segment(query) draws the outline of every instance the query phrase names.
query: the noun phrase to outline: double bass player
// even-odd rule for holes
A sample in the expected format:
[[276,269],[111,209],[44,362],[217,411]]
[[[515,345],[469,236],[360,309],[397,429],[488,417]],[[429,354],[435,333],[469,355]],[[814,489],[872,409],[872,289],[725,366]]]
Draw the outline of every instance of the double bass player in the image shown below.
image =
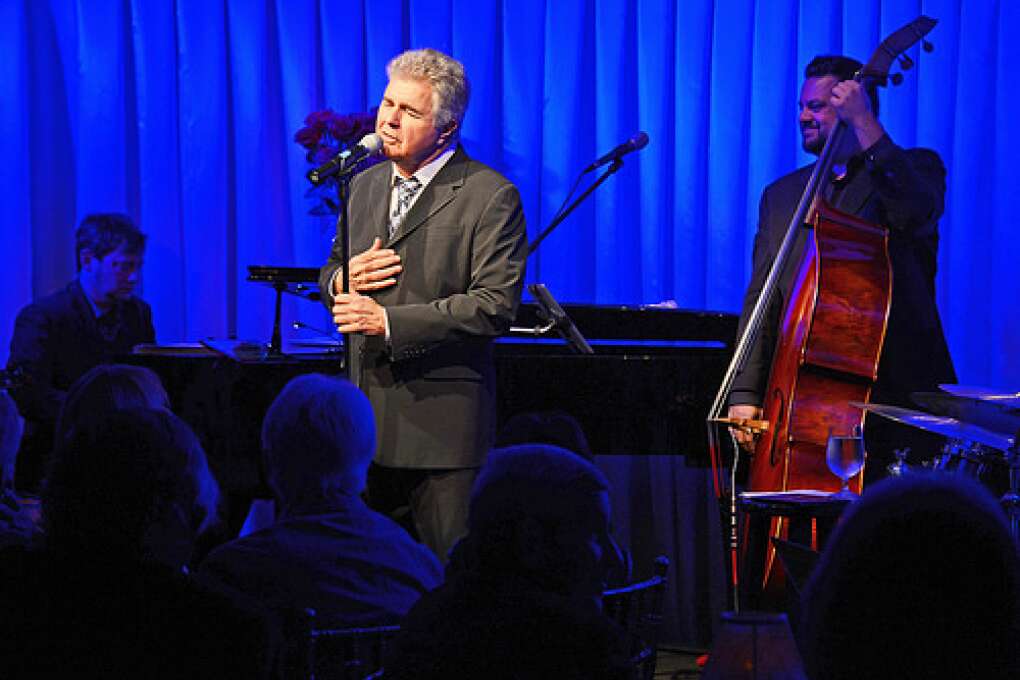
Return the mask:
[[[849,128],[822,193],[834,208],[888,228],[889,259],[892,272],[892,299],[871,402],[911,407],[910,392],[936,389],[938,384],[955,382],[955,374],[936,305],[935,290],[939,219],[944,211],[945,169],[937,153],[927,149],[905,149],[895,144],[878,120],[879,103],[874,85],[865,86],[853,79],[862,64],[843,56],[818,56],[807,65],[799,103],[799,122],[804,150],[818,157],[837,122],[842,120]],[[728,400],[730,419],[760,419],[771,362],[782,320],[783,302],[789,298],[800,254],[805,251],[808,229],[799,230],[792,260],[785,269],[745,368],[737,374]],[[809,165],[783,176],[766,187],[760,201],[758,226],[754,244],[752,276],[745,295],[740,324],[742,333],[813,168]],[[864,428],[869,457],[864,478],[869,481],[882,477],[895,449],[911,446],[916,454],[933,445],[930,436],[869,415]],[[732,431],[743,448],[753,451],[757,435],[736,428]]]

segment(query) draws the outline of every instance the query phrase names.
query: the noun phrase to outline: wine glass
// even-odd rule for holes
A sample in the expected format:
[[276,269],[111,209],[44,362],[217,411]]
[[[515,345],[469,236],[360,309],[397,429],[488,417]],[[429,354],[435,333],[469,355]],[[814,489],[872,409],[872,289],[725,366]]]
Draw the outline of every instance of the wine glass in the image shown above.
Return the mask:
[[829,469],[842,481],[842,489],[833,497],[850,499],[854,499],[858,496],[848,488],[848,480],[862,470],[865,458],[864,440],[862,436],[836,436],[829,434],[826,450],[826,459]]
[[890,476],[898,477],[903,476],[909,472],[910,468],[906,461],[907,456],[910,451],[910,447],[905,447],[894,450],[895,462],[886,467]]

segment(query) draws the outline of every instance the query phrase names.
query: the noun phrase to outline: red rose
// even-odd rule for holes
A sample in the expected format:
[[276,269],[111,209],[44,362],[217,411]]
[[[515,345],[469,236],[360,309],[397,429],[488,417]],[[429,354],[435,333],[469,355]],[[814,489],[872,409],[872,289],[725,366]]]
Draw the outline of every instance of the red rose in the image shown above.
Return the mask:
[[324,127],[330,120],[338,115],[338,114],[329,108],[313,112],[308,115],[305,120],[305,124],[309,126],[315,126],[320,125]]
[[311,149],[318,145],[323,132],[312,127],[304,127],[296,132],[294,139],[298,144],[307,149]]
[[330,134],[336,139],[342,141],[347,142],[352,135],[357,132],[355,121],[352,116],[337,116],[328,121],[327,128]]

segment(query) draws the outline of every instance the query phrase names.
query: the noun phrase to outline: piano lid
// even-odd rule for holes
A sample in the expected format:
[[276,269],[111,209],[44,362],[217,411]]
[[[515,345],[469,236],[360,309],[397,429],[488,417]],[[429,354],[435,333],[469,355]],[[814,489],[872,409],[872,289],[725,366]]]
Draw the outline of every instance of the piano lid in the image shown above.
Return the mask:
[[[622,344],[630,344],[634,346],[656,344],[648,341],[681,342],[686,346],[702,341],[716,348],[731,348],[736,336],[738,317],[734,314],[710,311],[644,306],[569,304],[560,305],[580,331],[593,345]],[[520,305],[512,326],[530,329],[543,324],[540,306],[529,302]],[[557,338],[557,334],[553,331],[542,337]]]

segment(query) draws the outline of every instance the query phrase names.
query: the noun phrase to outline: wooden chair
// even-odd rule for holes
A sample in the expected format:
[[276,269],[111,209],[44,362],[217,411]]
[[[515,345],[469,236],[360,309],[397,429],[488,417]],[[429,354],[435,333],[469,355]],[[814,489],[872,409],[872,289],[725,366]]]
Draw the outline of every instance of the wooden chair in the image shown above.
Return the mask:
[[607,590],[603,592],[603,609],[606,615],[627,631],[631,639],[631,661],[638,671],[638,676],[644,680],[653,680],[657,658],[658,637],[662,622],[662,613],[670,561],[666,556],[658,556],[654,562],[653,576],[649,579],[618,588]]

